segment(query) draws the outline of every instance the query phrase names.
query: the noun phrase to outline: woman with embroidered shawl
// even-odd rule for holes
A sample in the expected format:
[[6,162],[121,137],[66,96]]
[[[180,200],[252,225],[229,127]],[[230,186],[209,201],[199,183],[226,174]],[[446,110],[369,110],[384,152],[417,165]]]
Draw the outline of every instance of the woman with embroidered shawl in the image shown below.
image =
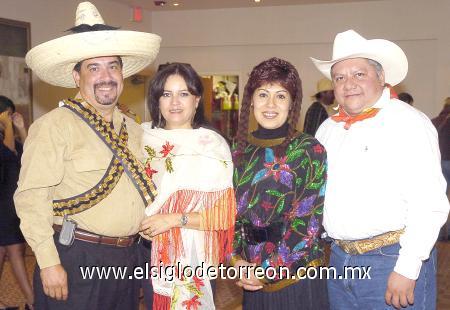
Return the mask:
[[[316,267],[324,264],[324,250],[320,237],[326,175],[326,154],[322,145],[310,135],[296,131],[302,96],[301,80],[295,67],[288,62],[277,58],[272,58],[257,65],[251,73],[245,88],[240,115],[238,135],[233,150],[235,165],[234,179],[238,209],[235,231],[234,248],[230,263],[236,267],[245,266],[260,266],[266,271],[265,277],[257,277],[254,270],[246,270],[237,284],[244,288],[243,309],[309,309],[313,310],[328,309],[326,279],[298,279],[303,276],[302,272],[296,273],[299,267]],[[258,129],[248,134],[249,120],[251,112],[256,120]],[[285,274],[273,270],[281,266],[288,267],[290,275],[295,275],[295,279],[287,279]]]
[[[190,65],[174,63],[166,66],[157,73],[150,86],[148,103],[153,123],[144,123],[143,150],[146,156],[146,171],[157,187],[158,194],[154,202],[146,208],[147,217],[141,225],[141,230],[152,239],[151,263],[156,266],[176,266],[178,262],[183,266],[195,267],[202,266],[205,274],[207,266],[217,266],[232,250],[236,204],[232,182],[233,166],[229,147],[224,138],[212,130],[205,128],[202,97],[203,89],[200,77]],[[215,283],[207,278],[191,277],[179,273],[173,280],[168,277],[164,279],[160,274],[158,278],[152,278],[154,294],[153,309],[214,309],[213,291],[211,284]]]

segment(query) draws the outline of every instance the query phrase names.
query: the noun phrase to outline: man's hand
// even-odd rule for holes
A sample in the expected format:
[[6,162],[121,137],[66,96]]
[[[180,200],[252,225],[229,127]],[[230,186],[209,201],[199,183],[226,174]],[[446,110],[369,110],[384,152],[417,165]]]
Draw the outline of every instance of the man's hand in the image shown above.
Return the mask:
[[242,266],[247,268],[242,268],[243,272],[247,271],[248,273],[244,273],[243,276],[236,284],[246,290],[253,291],[259,290],[263,288],[261,281],[256,277],[254,273],[254,269],[249,270],[251,269],[248,267],[252,266],[254,267],[257,265],[248,262],[244,260],[239,260],[234,264],[234,268],[236,268],[239,272],[239,267]]
[[68,294],[67,274],[62,265],[59,264],[57,265],[41,269],[40,274],[43,285],[44,293],[48,296],[57,300],[67,300]]
[[393,271],[388,278],[387,289],[385,295],[385,300],[388,305],[391,305],[398,309],[402,307],[406,307],[414,303],[414,292],[416,281],[405,277]]

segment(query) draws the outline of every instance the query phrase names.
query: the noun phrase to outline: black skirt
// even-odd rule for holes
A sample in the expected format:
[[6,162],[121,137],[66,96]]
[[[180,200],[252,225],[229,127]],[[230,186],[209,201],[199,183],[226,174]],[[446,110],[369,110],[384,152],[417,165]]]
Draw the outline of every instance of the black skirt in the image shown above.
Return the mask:
[[243,306],[243,310],[250,310],[254,309],[261,310],[312,310],[328,310],[329,306],[327,290],[327,284],[326,279],[303,279],[295,283],[275,292],[253,291],[244,291]]
[[0,141],[0,246],[6,246],[25,242],[24,238],[19,227],[20,221],[16,213],[13,198],[14,193],[17,187],[17,182],[19,177],[20,165],[20,157],[21,149],[20,144],[16,143],[16,148],[20,155],[17,155],[11,151]]

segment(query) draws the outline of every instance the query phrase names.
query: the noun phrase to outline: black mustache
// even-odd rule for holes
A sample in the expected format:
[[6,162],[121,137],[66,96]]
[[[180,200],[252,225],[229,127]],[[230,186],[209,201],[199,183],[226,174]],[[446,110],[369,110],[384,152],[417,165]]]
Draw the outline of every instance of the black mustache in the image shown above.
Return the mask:
[[99,87],[108,86],[112,86],[117,87],[117,82],[113,81],[109,81],[111,82],[102,82],[94,84],[94,90],[95,90]]

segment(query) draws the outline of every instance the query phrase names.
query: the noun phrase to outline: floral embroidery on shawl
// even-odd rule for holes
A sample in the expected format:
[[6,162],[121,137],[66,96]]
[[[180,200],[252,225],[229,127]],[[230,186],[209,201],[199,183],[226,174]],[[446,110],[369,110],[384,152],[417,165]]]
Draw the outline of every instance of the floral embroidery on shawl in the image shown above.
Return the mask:
[[[203,128],[191,130],[173,130],[151,129],[144,127],[143,148],[146,159],[147,170],[159,189],[159,195],[146,211],[147,215],[198,212],[201,217],[200,230],[195,230],[175,227],[153,238],[151,260],[152,264],[161,264],[165,266],[174,266],[178,262],[185,266],[195,267],[203,263],[207,266],[215,266],[226,259],[232,250],[236,209],[236,201],[232,181],[233,168],[229,148],[224,139],[213,132]],[[172,284],[162,279],[152,280],[156,296],[154,300],[158,309],[193,309],[214,307],[209,279],[205,278],[180,279],[176,277]],[[192,239],[195,245],[191,246]]]
[[170,152],[174,149],[174,145],[171,145],[167,140],[166,142],[163,146],[162,144],[162,150],[158,152],[163,155],[161,156],[157,156],[156,153],[155,149],[149,146],[145,146],[145,150],[147,154],[148,158],[147,158],[145,163],[146,167],[149,167],[148,173],[146,168],[146,171],[148,175],[150,172],[150,178],[154,173],[158,172],[155,170],[151,170],[150,165],[151,161],[155,159],[155,158],[159,158],[160,159],[165,158],[165,169],[170,173],[174,172],[173,168],[172,157],[176,156]]

